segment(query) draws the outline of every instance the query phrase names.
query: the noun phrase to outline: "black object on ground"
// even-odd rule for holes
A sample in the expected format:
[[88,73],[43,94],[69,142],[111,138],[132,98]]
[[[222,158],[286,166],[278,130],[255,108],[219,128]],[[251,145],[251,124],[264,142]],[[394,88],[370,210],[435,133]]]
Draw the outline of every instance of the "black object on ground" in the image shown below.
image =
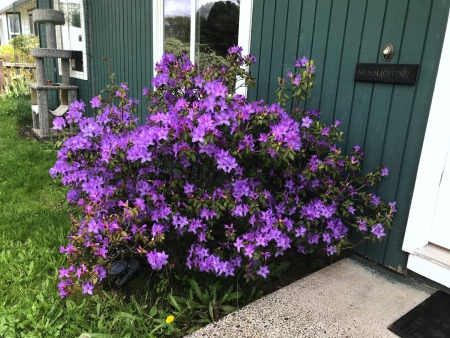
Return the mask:
[[442,291],[437,291],[427,299],[393,323],[387,328],[392,332],[403,338],[450,338],[450,295]]

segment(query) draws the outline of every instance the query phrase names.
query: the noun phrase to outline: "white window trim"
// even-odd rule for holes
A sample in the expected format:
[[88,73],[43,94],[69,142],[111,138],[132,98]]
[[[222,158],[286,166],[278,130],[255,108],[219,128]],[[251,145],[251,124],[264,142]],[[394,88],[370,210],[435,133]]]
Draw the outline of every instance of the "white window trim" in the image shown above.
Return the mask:
[[[152,9],[153,17],[153,67],[159,61],[164,53],[164,0],[154,0]],[[240,2],[238,45],[242,47],[244,55],[249,54],[250,50],[253,6],[253,0],[245,0]],[[195,16],[196,10],[195,6],[191,6],[191,41],[195,41]],[[191,56],[195,54],[195,47],[191,42],[190,46],[191,50],[190,51]],[[239,93],[245,95],[246,93],[246,88],[240,88]],[[191,0],[194,4],[196,0]]]

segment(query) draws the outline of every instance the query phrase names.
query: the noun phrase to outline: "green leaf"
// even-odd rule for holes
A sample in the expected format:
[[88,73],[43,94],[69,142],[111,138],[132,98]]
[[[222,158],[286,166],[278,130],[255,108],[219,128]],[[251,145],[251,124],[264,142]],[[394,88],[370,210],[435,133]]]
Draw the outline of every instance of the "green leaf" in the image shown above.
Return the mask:
[[[158,309],[155,304],[150,310],[149,315],[152,318],[157,314],[158,310]],[[169,297],[171,296],[169,293]],[[175,302],[176,304],[176,301]]]
[[182,309],[181,307],[176,300],[174,296],[170,293],[168,296],[170,304],[175,307],[178,311],[181,311]]

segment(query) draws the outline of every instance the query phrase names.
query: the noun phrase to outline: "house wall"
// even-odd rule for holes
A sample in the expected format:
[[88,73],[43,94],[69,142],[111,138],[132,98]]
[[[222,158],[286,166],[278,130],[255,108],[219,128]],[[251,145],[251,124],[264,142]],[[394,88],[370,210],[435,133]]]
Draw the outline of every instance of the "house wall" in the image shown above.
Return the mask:
[[[356,144],[362,146],[366,155],[363,170],[367,172],[382,164],[390,167],[390,176],[380,184],[375,192],[388,201],[397,200],[398,212],[394,220],[392,230],[381,243],[364,243],[355,248],[358,252],[384,265],[403,272],[406,264],[406,253],[401,250],[422,145],[449,11],[449,0],[278,0],[254,0],[254,5],[251,53],[259,57],[259,62],[252,70],[258,79],[256,88],[249,91],[250,98],[265,98],[274,102],[277,78],[291,69],[296,56],[308,55],[316,61],[317,84],[306,104],[307,108],[318,108],[322,113],[323,122],[329,123],[336,119],[341,120],[345,143],[342,148],[348,151]],[[356,63],[385,63],[381,52],[388,41],[394,45],[395,53],[389,64],[420,64],[417,82],[414,86],[390,84],[356,82],[353,81]],[[356,243],[362,238],[354,233],[351,238]]]
[[[384,265],[403,272],[406,265],[406,253],[401,250],[422,145],[449,11],[450,0],[254,0],[250,52],[260,60],[251,70],[258,80],[255,88],[249,90],[248,98],[274,101],[278,77],[291,70],[296,58],[306,55],[316,60],[317,83],[311,98],[307,100],[306,107],[319,109],[326,124],[339,118],[344,135],[343,151],[348,151],[357,144],[363,147],[366,157],[363,168],[366,173],[381,164],[390,167],[390,176],[374,191],[385,200],[397,202],[398,213],[395,218],[392,230],[381,243],[362,243],[356,247],[356,251]],[[152,2],[147,0],[87,0],[90,29],[90,66],[89,85],[79,96],[87,102],[109,84],[108,59],[117,83],[128,82],[131,95],[141,100],[141,88],[150,84],[152,73]],[[385,63],[382,57],[383,46],[390,42],[395,46],[394,58],[387,64],[420,64],[417,81],[414,86],[390,84],[354,82],[354,75],[356,63]],[[352,239],[356,244],[362,238],[354,232]],[[143,120],[146,111],[141,110],[138,115]]]
[[[143,87],[150,87],[153,63],[152,56],[152,2],[147,0],[97,0],[89,2],[90,9],[92,68],[92,78],[91,76],[93,94],[97,95],[110,83],[109,78],[108,63],[110,64],[111,70],[115,75],[115,83],[127,82],[130,89],[130,95],[142,101],[142,96],[141,92]],[[145,110],[141,107],[137,114],[142,121],[145,116]]]
[[26,35],[31,34],[30,24],[29,19],[29,14],[31,10],[36,8],[36,0],[31,0],[18,6],[14,6],[9,10],[5,12],[0,14],[0,18],[1,28],[0,30],[1,34],[0,38],[1,44],[8,44],[9,42],[8,26],[7,13],[16,13],[20,14],[21,26],[21,34]]

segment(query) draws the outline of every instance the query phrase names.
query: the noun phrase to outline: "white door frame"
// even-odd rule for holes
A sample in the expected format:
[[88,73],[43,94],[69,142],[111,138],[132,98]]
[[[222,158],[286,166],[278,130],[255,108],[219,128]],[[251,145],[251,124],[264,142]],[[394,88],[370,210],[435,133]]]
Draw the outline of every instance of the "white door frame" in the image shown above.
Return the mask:
[[[449,90],[450,66],[450,26],[447,22],[446,32],[429,116],[412,201],[402,249],[410,254],[408,259],[407,268],[441,284],[450,287],[450,251],[429,245],[428,240],[431,230],[439,194],[441,179],[445,167],[446,157],[450,155],[450,136],[448,130],[450,123],[450,94]],[[450,199],[446,202],[449,206],[449,217],[450,215]]]

